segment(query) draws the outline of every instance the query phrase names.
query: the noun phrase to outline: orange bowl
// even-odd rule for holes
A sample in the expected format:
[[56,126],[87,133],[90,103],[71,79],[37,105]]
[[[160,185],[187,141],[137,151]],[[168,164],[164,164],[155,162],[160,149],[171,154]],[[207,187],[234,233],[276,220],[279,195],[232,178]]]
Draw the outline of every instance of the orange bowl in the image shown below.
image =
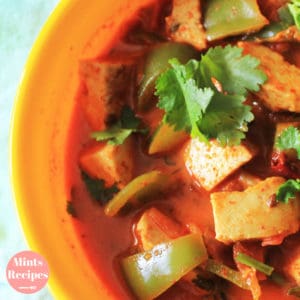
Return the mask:
[[103,279],[96,275],[93,270],[92,265],[88,260],[73,227],[71,218],[66,211],[66,201],[69,197],[66,181],[66,149],[69,126],[79,84],[79,79],[77,69],[79,59],[95,57],[107,51],[124,26],[124,22],[131,17],[138,8],[149,3],[154,0],[116,0],[109,3],[103,0],[62,0],[47,22],[34,46],[25,68],[23,79],[18,91],[13,114],[11,138],[11,170],[14,195],[22,226],[31,249],[43,255],[48,262],[50,269],[49,285],[54,296],[59,299],[120,299],[118,292],[106,285]]

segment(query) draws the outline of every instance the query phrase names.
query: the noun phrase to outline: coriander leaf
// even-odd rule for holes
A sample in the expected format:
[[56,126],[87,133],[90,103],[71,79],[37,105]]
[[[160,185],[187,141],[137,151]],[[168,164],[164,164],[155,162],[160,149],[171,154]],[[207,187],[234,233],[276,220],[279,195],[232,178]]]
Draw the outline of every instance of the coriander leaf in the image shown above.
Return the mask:
[[199,89],[193,77],[198,66],[198,64],[195,60],[191,60],[185,65],[181,65],[177,59],[173,59],[168,62],[173,66],[159,77],[156,82],[156,93],[160,98],[158,105],[158,107],[164,109],[166,113],[164,117],[164,121],[174,126],[175,130],[184,130],[191,132],[192,136],[198,136],[205,140],[205,138],[199,130],[197,124],[206,109],[206,108],[209,103],[214,92],[211,88]]
[[288,5],[289,10],[293,17],[295,23],[298,29],[300,30],[300,0],[292,0]]
[[202,78],[205,83],[211,82],[211,78],[214,78],[221,82],[223,90],[230,94],[246,95],[248,91],[258,91],[260,87],[259,86],[266,80],[266,76],[262,71],[257,68],[260,63],[258,59],[249,55],[242,55],[242,49],[238,47],[228,45],[223,48],[219,46],[209,49],[206,54],[202,56],[200,67]]
[[[169,61],[171,68],[167,70],[159,76],[156,82],[156,94],[159,98],[157,106],[165,111],[165,113],[163,121],[174,126],[175,130],[185,130],[190,133],[192,137],[198,137],[200,140],[205,141],[210,138],[217,138],[222,145],[231,145],[238,144],[245,136],[244,132],[248,130],[247,124],[254,119],[250,106],[243,104],[248,91],[257,91],[259,87],[266,79],[266,75],[261,71],[257,69],[259,61],[250,55],[242,56],[242,50],[237,47],[227,46],[223,48],[219,46],[209,50],[199,61],[191,60],[185,65],[180,64],[176,58]],[[214,86],[213,79],[216,79],[220,84],[222,88],[218,89]]]
[[252,121],[255,118],[251,112],[251,107],[243,104],[244,98],[243,96],[235,95],[225,95],[221,93],[216,92],[208,108],[199,125],[200,131],[205,132],[208,137],[216,137],[222,146],[229,145],[235,145],[240,144],[240,141],[245,137],[245,133],[243,133],[247,131],[247,123]]
[[300,179],[290,179],[288,180],[280,186],[276,193],[276,200],[280,202],[288,203],[289,200],[292,199],[296,198],[296,193],[300,192]]
[[97,141],[103,141],[108,140],[108,143],[114,145],[118,145],[123,144],[126,139],[131,133],[135,131],[136,130],[129,129],[125,129],[121,128],[118,126],[114,126],[104,131],[97,131],[92,133],[91,136],[93,138]]
[[297,152],[297,156],[299,160],[300,158],[300,130],[297,128],[293,126],[290,126],[284,130],[276,140],[276,144],[275,142],[276,147],[280,150],[295,149]]
[[135,132],[139,132],[143,133],[147,132],[143,129],[137,129],[142,121],[137,117],[129,106],[124,106],[121,112],[120,118],[117,122],[107,129],[103,131],[97,131],[92,133],[91,136],[93,138],[97,141],[108,141],[109,144],[115,145],[119,145],[124,143],[128,136]]
[[193,97],[188,97],[186,102],[187,104],[187,109],[189,113],[192,126],[191,131],[191,135],[193,138],[199,136],[201,137],[202,134],[199,130],[199,116],[202,116],[202,110],[199,109],[199,107],[202,107],[206,108],[212,97],[214,93],[212,89],[208,88],[205,88],[201,89],[197,90],[199,91],[194,91],[195,95],[197,95],[193,101]]
[[116,184],[115,184],[110,187],[106,187],[105,185],[105,181],[101,179],[101,180],[90,178],[86,173],[82,171],[81,175],[84,182],[86,186],[88,191],[92,197],[103,205],[113,198],[114,194],[115,194],[120,191],[119,190]]

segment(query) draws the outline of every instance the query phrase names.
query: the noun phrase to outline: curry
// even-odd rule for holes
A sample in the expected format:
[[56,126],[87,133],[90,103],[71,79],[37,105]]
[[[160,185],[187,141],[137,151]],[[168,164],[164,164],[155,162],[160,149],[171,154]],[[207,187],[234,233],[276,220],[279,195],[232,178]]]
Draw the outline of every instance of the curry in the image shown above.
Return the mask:
[[265,299],[295,299],[300,296],[300,198],[300,30],[300,5],[298,1],[271,0],[265,1],[167,0],[154,2],[151,6],[142,8],[125,27],[104,56],[79,62],[80,87],[69,136],[68,179],[72,197],[67,203],[67,210],[71,214],[79,238],[99,277],[113,292],[116,299]]

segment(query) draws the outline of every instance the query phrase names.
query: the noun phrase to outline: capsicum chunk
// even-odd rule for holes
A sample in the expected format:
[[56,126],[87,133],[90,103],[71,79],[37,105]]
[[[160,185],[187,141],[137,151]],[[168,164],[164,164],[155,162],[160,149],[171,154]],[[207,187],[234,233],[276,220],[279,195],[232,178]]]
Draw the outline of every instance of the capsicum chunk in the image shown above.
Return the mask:
[[104,210],[105,214],[109,216],[113,216],[117,214],[121,208],[127,204],[131,200],[135,198],[141,198],[149,196],[149,193],[155,193],[159,189],[165,184],[167,180],[167,176],[158,171],[154,170],[139,176],[134,179],[128,184],[117,194],[115,196],[110,202],[108,202]]
[[144,66],[144,73],[143,77],[139,86],[138,95],[138,108],[141,112],[151,106],[151,99],[154,93],[155,87],[155,82],[158,76],[168,68],[170,67],[168,61],[172,58],[177,58],[181,63],[185,63],[192,58],[196,58],[197,51],[192,47],[188,45],[180,43],[173,43],[162,43],[154,47],[147,55],[146,60]]
[[153,135],[152,139],[150,143],[148,153],[150,154],[163,153],[168,152],[172,150],[181,144],[186,140],[188,139],[188,134],[184,131],[177,131],[171,126],[166,123],[161,123]]
[[136,296],[140,299],[146,300],[155,298],[166,290],[183,276],[200,264],[207,260],[207,252],[201,235],[197,234],[189,234],[165,243],[159,244],[150,250],[127,257],[122,262],[122,268],[126,279],[131,288]]
[[237,35],[243,33],[250,33],[258,30],[270,22],[261,14],[256,0],[229,0],[225,1],[221,0],[210,0],[207,4],[204,14],[204,26],[206,30],[206,36],[209,41],[220,39],[229,36]]
[[249,287],[247,284],[246,280],[245,280],[240,272],[233,269],[223,264],[212,259],[208,259],[205,268],[205,270],[210,272],[228,281],[229,281],[243,289],[249,289]]

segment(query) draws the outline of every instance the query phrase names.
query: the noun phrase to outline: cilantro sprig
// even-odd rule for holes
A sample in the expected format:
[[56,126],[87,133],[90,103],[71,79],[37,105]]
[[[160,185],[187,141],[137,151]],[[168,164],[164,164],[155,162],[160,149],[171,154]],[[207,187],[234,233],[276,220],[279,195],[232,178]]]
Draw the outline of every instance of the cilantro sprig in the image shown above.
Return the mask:
[[114,145],[118,145],[123,144],[126,139],[133,133],[138,132],[145,133],[145,129],[139,129],[141,122],[140,118],[136,117],[132,109],[128,106],[124,106],[120,114],[120,118],[117,122],[107,129],[103,131],[96,131],[91,134],[91,137],[98,141],[108,141],[108,143]]
[[[222,146],[239,144],[244,137],[248,128],[247,124],[252,121],[254,117],[251,111],[251,107],[244,104],[248,91],[257,91],[267,78],[265,74],[257,68],[259,64],[259,60],[249,55],[243,56],[241,48],[229,45],[223,48],[219,46],[209,49],[207,53],[203,55],[200,61],[195,60],[191,60],[186,64],[182,66],[176,58],[169,61],[171,68],[160,75],[156,82],[156,94],[159,98],[157,106],[165,111],[165,113],[163,121],[174,126],[175,130],[184,130],[190,133],[192,137],[197,137],[204,142],[211,138],[216,138]],[[214,84],[216,81],[221,84],[221,89]]]
[[289,126],[284,130],[282,132],[276,140],[276,144],[275,142],[276,147],[280,150],[295,149],[297,153],[297,158],[300,159],[300,130],[297,128],[293,126]]
[[289,179],[279,187],[276,193],[276,200],[279,202],[288,203],[290,199],[294,199],[300,191],[300,179]]

